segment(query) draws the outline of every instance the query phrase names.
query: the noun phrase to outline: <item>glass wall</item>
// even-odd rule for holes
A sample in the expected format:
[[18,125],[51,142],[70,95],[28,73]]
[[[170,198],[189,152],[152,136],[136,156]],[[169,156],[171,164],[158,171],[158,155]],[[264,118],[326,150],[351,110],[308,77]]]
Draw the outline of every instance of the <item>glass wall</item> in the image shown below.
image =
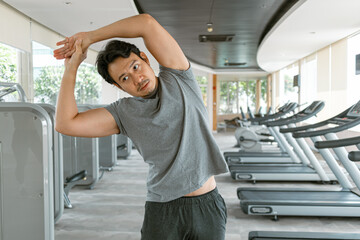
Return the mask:
[[238,97],[238,93],[239,89],[238,86],[238,82],[234,81],[221,81],[220,84],[220,97],[219,114],[228,114],[239,113],[239,107],[238,102],[239,104]]
[[[20,83],[20,79],[21,63],[20,58],[22,51],[4,44],[0,43],[0,82],[13,83]],[[14,92],[8,91],[8,86],[0,86],[0,102],[15,102],[22,101],[17,91]]]
[[305,104],[305,103],[309,104],[317,99],[317,55],[315,54],[313,55],[303,59],[301,62],[301,70],[299,84],[300,82],[300,104]]
[[299,97],[298,88],[297,86],[294,86],[294,76],[299,74],[299,68],[297,64],[294,64],[289,67],[284,69],[280,71],[280,82],[279,80],[280,85],[279,89],[280,89],[279,95],[280,103],[278,104],[282,105],[289,101],[292,102],[298,102]]
[[[348,39],[348,61],[347,59],[348,65],[348,84],[347,93],[348,101],[349,105],[355,103],[360,100],[360,75],[356,70],[356,56],[360,54],[360,34],[358,34]],[[357,64],[359,64],[360,66],[360,61],[359,59]],[[360,67],[359,65],[358,68]]]
[[205,105],[206,109],[208,105],[208,80],[206,76],[196,76],[196,79],[200,88],[202,95],[203,101]]
[[[219,114],[225,115],[226,114],[241,114],[240,107],[246,114],[248,106],[252,112],[255,112],[259,109],[255,109],[256,103],[256,80],[251,80],[247,81],[219,81],[220,89]],[[261,87],[262,85],[261,92],[260,105],[266,107],[266,80],[261,80]]]
[[247,99],[246,104],[247,104],[245,108],[244,104],[242,104],[242,108],[243,108],[245,112],[248,106],[250,108],[248,109],[254,113],[257,113],[258,109],[256,109],[256,80],[249,80],[251,81],[246,81],[246,91]]
[[261,114],[266,114],[268,109],[267,108],[267,87],[268,83],[267,80],[261,80],[260,85],[261,85],[260,87],[261,91],[260,98],[260,106],[262,110],[261,109]]
[[18,64],[19,66],[17,55],[18,50],[7,45],[0,43],[0,81],[5,82],[18,82]]
[[[47,103],[55,105],[61,82],[64,69],[63,61],[56,60],[53,56],[53,49],[33,41],[33,70],[34,88],[35,94],[34,101],[37,102]],[[101,88],[101,77],[97,72],[95,67],[89,64],[83,63],[79,66],[75,88],[75,98],[78,104],[95,104],[99,103]]]

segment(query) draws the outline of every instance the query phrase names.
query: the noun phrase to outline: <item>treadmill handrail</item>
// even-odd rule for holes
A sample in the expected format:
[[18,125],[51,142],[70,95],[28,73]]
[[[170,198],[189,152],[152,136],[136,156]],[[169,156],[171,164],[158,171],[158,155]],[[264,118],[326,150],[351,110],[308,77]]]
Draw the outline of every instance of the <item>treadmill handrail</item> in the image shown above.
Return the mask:
[[351,151],[348,155],[349,159],[352,161],[360,161],[360,151]]
[[327,148],[332,148],[343,147],[347,146],[356,145],[360,143],[360,136],[357,137],[347,138],[335,140],[320,141],[316,141],[314,144],[316,148],[320,149]]
[[294,115],[284,119],[280,119],[275,121],[271,121],[263,124],[269,127],[277,126],[281,126],[295,123],[303,121],[312,117],[322,110],[324,108],[325,104],[323,101],[319,101],[319,103],[314,110],[310,114],[306,113],[309,107],[306,108],[300,112]]
[[[25,92],[22,87],[19,83],[12,83],[4,82],[0,82],[0,86],[4,87],[8,87],[14,89],[12,90],[18,91],[19,95],[20,98],[22,102],[27,102],[27,100]],[[13,91],[9,91],[8,93],[15,92]],[[3,96],[5,96],[4,94]]]
[[289,106],[284,109],[273,114],[268,115],[263,117],[253,118],[255,119],[249,119],[249,121],[254,122],[260,123],[258,124],[261,125],[269,120],[271,120],[279,118],[285,115],[290,112],[295,110],[298,105],[296,105],[298,104],[293,102],[288,104]]
[[303,132],[293,132],[293,134],[292,134],[294,138],[298,138],[311,137],[320,136],[324,135],[328,133],[334,133],[342,131],[353,127],[359,124],[360,124],[360,117],[352,121],[336,127],[319,130],[315,131]]
[[328,122],[332,119],[339,118],[345,116],[352,107],[352,106],[347,109],[339,114],[333,117],[323,121],[316,123],[303,126],[296,127],[294,128],[286,128],[280,129],[280,131],[281,133],[296,132],[304,131],[305,130],[318,128],[326,125],[330,123]]

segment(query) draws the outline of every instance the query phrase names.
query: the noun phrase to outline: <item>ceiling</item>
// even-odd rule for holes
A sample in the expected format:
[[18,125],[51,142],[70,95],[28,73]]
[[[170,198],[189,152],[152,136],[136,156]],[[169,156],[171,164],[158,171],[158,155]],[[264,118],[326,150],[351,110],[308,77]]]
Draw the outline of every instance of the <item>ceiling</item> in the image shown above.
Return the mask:
[[[65,36],[69,36],[80,31],[87,31],[95,29],[123,18],[143,12],[150,13],[170,32],[179,43],[186,55],[197,69],[201,71],[231,76],[265,76],[269,72],[275,71],[331,43],[349,35],[360,29],[360,19],[358,15],[360,8],[360,0],[229,0],[184,0],[178,1],[162,0],[120,0],[95,1],[94,0],[3,0],[9,5],[47,27]],[[199,34],[215,35],[220,34],[233,34],[232,42],[199,42]],[[138,45],[141,50],[146,49],[141,39],[128,40]],[[213,24],[214,32],[208,33],[206,25],[210,20]],[[96,50],[100,50],[105,43],[101,42],[91,47]],[[244,65],[226,66],[226,59],[228,63],[241,63]],[[153,66],[157,66],[156,61],[150,57]]]
[[[191,61],[216,70],[225,69],[260,70],[256,60],[256,55],[261,38],[268,30],[267,26],[284,13],[284,9],[288,9],[298,1],[280,0],[187,0],[178,1],[160,0],[135,0],[135,3],[140,13],[143,12],[151,14],[178,42],[185,54]],[[207,39],[220,35],[230,35],[232,40],[228,42],[219,41],[200,42],[201,37],[198,35],[207,35]],[[210,21],[213,26],[213,32],[207,32],[207,25]]]

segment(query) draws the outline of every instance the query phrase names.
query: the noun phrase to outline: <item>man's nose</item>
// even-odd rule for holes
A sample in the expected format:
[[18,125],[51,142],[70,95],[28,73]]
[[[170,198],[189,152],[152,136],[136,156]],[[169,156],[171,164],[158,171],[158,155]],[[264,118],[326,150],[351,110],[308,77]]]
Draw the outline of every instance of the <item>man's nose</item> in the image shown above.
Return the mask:
[[140,74],[134,74],[134,77],[133,78],[136,85],[140,84],[143,80],[145,78]]

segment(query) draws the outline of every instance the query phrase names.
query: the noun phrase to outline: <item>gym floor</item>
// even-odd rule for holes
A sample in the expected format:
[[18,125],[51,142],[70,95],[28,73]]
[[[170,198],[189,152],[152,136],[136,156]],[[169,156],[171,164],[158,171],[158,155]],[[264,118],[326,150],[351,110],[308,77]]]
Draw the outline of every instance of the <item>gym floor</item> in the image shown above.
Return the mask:
[[[137,151],[133,150],[132,155],[126,160],[118,160],[117,166],[110,172],[105,172],[104,176],[96,185],[94,189],[90,190],[75,187],[70,193],[73,209],[65,209],[63,215],[55,227],[55,240],[62,240],[96,240],[100,239],[107,240],[131,240],[140,239],[140,231],[143,219],[144,205],[146,198],[146,179],[148,168]],[[247,240],[249,231],[290,231],[337,232],[352,232],[360,233],[360,218],[320,217],[280,217],[278,221],[273,221],[270,217],[262,216],[248,216],[241,211],[236,193],[237,187],[286,187],[295,188],[300,187],[325,189],[338,189],[339,185],[327,185],[312,183],[284,183],[278,182],[253,184],[245,182],[234,182],[228,173],[216,177],[218,188],[227,203],[228,217],[226,240]],[[236,151],[234,133],[230,132],[214,133],[219,146],[222,151]]]

